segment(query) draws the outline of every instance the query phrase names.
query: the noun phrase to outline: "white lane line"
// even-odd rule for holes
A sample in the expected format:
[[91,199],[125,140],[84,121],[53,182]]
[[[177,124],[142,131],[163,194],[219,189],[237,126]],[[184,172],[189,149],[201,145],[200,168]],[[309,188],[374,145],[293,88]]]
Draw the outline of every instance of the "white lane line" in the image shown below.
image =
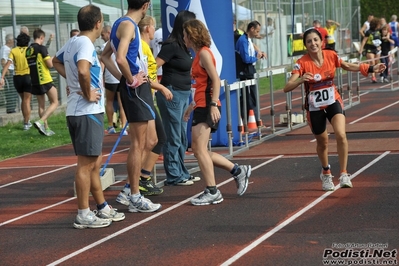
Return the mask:
[[0,227],[7,224],[11,223],[24,218],[32,215],[43,211],[60,205],[69,201],[76,199],[76,197],[72,197],[51,205],[42,208],[28,213],[18,217],[14,218],[10,220],[8,220],[2,223],[0,223]]
[[[337,184],[334,191],[327,192],[322,195],[317,199],[293,215],[271,230],[254,241],[235,255],[220,265],[222,266],[226,266],[230,265],[235,262],[260,244],[267,239],[286,226],[302,215],[315,206],[323,200],[328,196],[333,193],[341,187]],[[352,179],[380,160],[390,153],[390,151],[386,151],[368,164],[364,166],[351,176],[351,180]]]
[[[9,186],[26,181],[37,178],[38,177],[60,171],[77,165],[77,163],[76,163],[74,164],[73,164],[65,166],[49,171],[33,176],[15,181],[10,183],[7,183],[3,185],[0,185],[0,188],[8,187]],[[115,151],[114,154],[120,153],[126,151],[130,149],[128,148],[117,151]],[[103,155],[103,157],[107,157],[111,154],[106,154],[108,155]]]
[[[101,244],[122,234],[136,227],[152,220],[179,207],[188,202],[193,198],[201,194],[201,192],[168,208],[162,211],[158,212],[151,216],[116,232],[80,249],[49,264],[49,266],[57,265],[70,259],[84,252]],[[284,156],[283,155],[279,155],[267,161],[252,168],[254,170],[258,169],[258,168],[274,161]],[[233,178],[230,178],[217,185],[219,187],[224,185],[234,180]]]
[[368,114],[368,115],[358,118],[358,119],[351,122],[348,124],[353,124],[366,118],[377,113],[390,107],[399,103],[399,101],[397,101],[393,103],[377,110]]

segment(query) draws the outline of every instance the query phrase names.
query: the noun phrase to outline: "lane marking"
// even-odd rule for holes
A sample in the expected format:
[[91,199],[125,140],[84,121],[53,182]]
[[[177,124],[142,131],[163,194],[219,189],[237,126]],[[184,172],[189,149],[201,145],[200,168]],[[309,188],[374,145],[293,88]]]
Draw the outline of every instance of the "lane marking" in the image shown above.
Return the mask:
[[[225,262],[220,265],[222,266],[226,266],[230,265],[235,262],[256,247],[264,241],[276,233],[302,215],[315,206],[323,200],[328,196],[336,191],[340,188],[339,184],[335,186],[335,190],[326,192],[314,201],[309,204],[303,208],[274,228],[254,241],[249,245],[240,251]],[[366,165],[364,166],[351,176],[351,180],[352,179],[380,160],[390,153],[390,151],[386,151]]]
[[[200,192],[195,195],[180,202],[162,211],[154,213],[155,214],[151,216],[114,233],[97,241],[63,257],[47,265],[50,266],[57,265],[70,259],[90,249],[95,247],[124,233],[130,230],[154,219],[175,209],[190,201],[193,198],[199,195],[204,192]],[[279,155],[267,161],[252,168],[253,171],[263,166],[283,157],[283,155]],[[234,180],[234,178],[230,178],[218,184],[217,187],[220,187]]]
[[[62,167],[49,171],[36,175],[26,178],[18,180],[13,182],[7,183],[3,185],[0,185],[0,188],[2,188],[10,186],[16,184],[33,179],[37,178],[38,177],[60,171],[77,165],[77,163],[76,163]],[[116,153],[120,153],[129,150],[129,148],[127,148],[119,151],[115,151],[114,154]],[[103,157],[107,157],[111,154],[105,154],[107,155],[103,155]]]
[[374,111],[375,112],[372,112],[365,116],[358,118],[358,119],[351,122],[348,124],[353,124],[366,118],[377,113],[386,109],[390,107],[399,103],[399,101],[397,101],[393,103],[384,107]]

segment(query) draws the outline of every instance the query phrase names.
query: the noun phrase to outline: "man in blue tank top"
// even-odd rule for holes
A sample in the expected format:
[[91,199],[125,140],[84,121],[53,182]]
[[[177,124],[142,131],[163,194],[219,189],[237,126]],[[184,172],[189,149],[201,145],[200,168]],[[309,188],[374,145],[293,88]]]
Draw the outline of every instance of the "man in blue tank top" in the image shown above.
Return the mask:
[[[145,15],[151,4],[149,0],[127,0],[128,4],[128,10],[126,14],[117,20],[115,22],[112,28],[109,42],[105,47],[102,54],[102,60],[107,68],[116,78],[120,78],[120,94],[123,107],[129,124],[130,132],[129,136],[131,141],[127,162],[128,182],[123,191],[128,191],[124,200],[116,200],[122,204],[129,203],[129,212],[154,212],[161,208],[161,204],[155,204],[141,195],[139,189],[139,181],[141,170],[142,161],[157,143],[157,137],[155,129],[155,116],[153,102],[150,85],[147,78],[147,68],[146,59],[143,54],[141,46],[139,29],[137,25]],[[110,58],[113,51],[116,57],[116,61],[120,70],[120,73]]]

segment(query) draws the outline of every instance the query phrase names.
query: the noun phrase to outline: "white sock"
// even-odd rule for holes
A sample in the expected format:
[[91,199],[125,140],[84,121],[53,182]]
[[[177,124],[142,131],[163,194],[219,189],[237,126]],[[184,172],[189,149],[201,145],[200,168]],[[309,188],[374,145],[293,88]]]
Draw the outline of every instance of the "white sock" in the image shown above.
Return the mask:
[[88,214],[90,212],[90,208],[85,208],[87,209],[78,209],[78,214],[80,217],[80,218],[84,219]]
[[110,211],[111,210],[109,205],[108,204],[102,209],[100,210],[103,212],[109,213]]
[[130,195],[132,202],[137,202],[141,196],[141,194],[139,193],[135,194],[131,194],[131,197]]

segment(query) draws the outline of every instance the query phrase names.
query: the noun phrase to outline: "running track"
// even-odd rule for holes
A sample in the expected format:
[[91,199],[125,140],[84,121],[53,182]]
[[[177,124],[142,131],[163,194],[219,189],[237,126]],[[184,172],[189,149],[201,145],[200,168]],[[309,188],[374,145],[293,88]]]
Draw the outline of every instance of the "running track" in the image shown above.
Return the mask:
[[[204,186],[202,181],[188,187],[165,187],[162,195],[150,198],[163,204],[162,210],[152,214],[129,213],[126,207],[115,203],[116,190],[108,190],[104,192],[109,203],[126,214],[126,219],[103,229],[76,230],[71,226],[76,213],[76,200],[73,196],[73,179],[76,159],[70,145],[65,146],[0,162],[0,265],[226,265],[323,265],[323,252],[335,243],[349,243],[362,244],[373,243],[387,244],[386,250],[397,250],[399,246],[399,182],[398,178],[399,146],[398,142],[399,120],[399,92],[376,92],[364,91],[360,104],[346,111],[349,146],[349,162],[348,171],[352,174],[354,189],[337,189],[333,192],[322,192],[319,177],[319,163],[315,153],[315,143],[307,126],[284,135],[275,137],[235,156],[234,162],[252,165],[253,169],[248,190],[242,197],[237,196],[234,182],[228,173],[216,168],[217,181],[225,200],[220,205],[206,206],[190,206],[189,199],[202,191]],[[118,176],[126,176],[124,161],[127,153],[128,139],[124,136],[109,164]],[[329,146],[332,171],[337,177],[339,169],[334,138],[332,133]],[[104,144],[104,155],[109,155],[117,136],[106,136]],[[275,95],[275,103],[284,103],[285,95],[280,92]],[[267,124],[268,108],[262,108],[262,118]],[[371,85],[364,81],[366,85],[361,88],[376,88],[384,84]],[[284,112],[285,104],[280,104],[275,112],[280,113]],[[266,97],[262,97],[262,106],[270,105]],[[292,99],[299,97],[299,92],[294,92]],[[338,185],[338,178],[334,178],[334,183]],[[335,251],[344,251],[335,247]]]

